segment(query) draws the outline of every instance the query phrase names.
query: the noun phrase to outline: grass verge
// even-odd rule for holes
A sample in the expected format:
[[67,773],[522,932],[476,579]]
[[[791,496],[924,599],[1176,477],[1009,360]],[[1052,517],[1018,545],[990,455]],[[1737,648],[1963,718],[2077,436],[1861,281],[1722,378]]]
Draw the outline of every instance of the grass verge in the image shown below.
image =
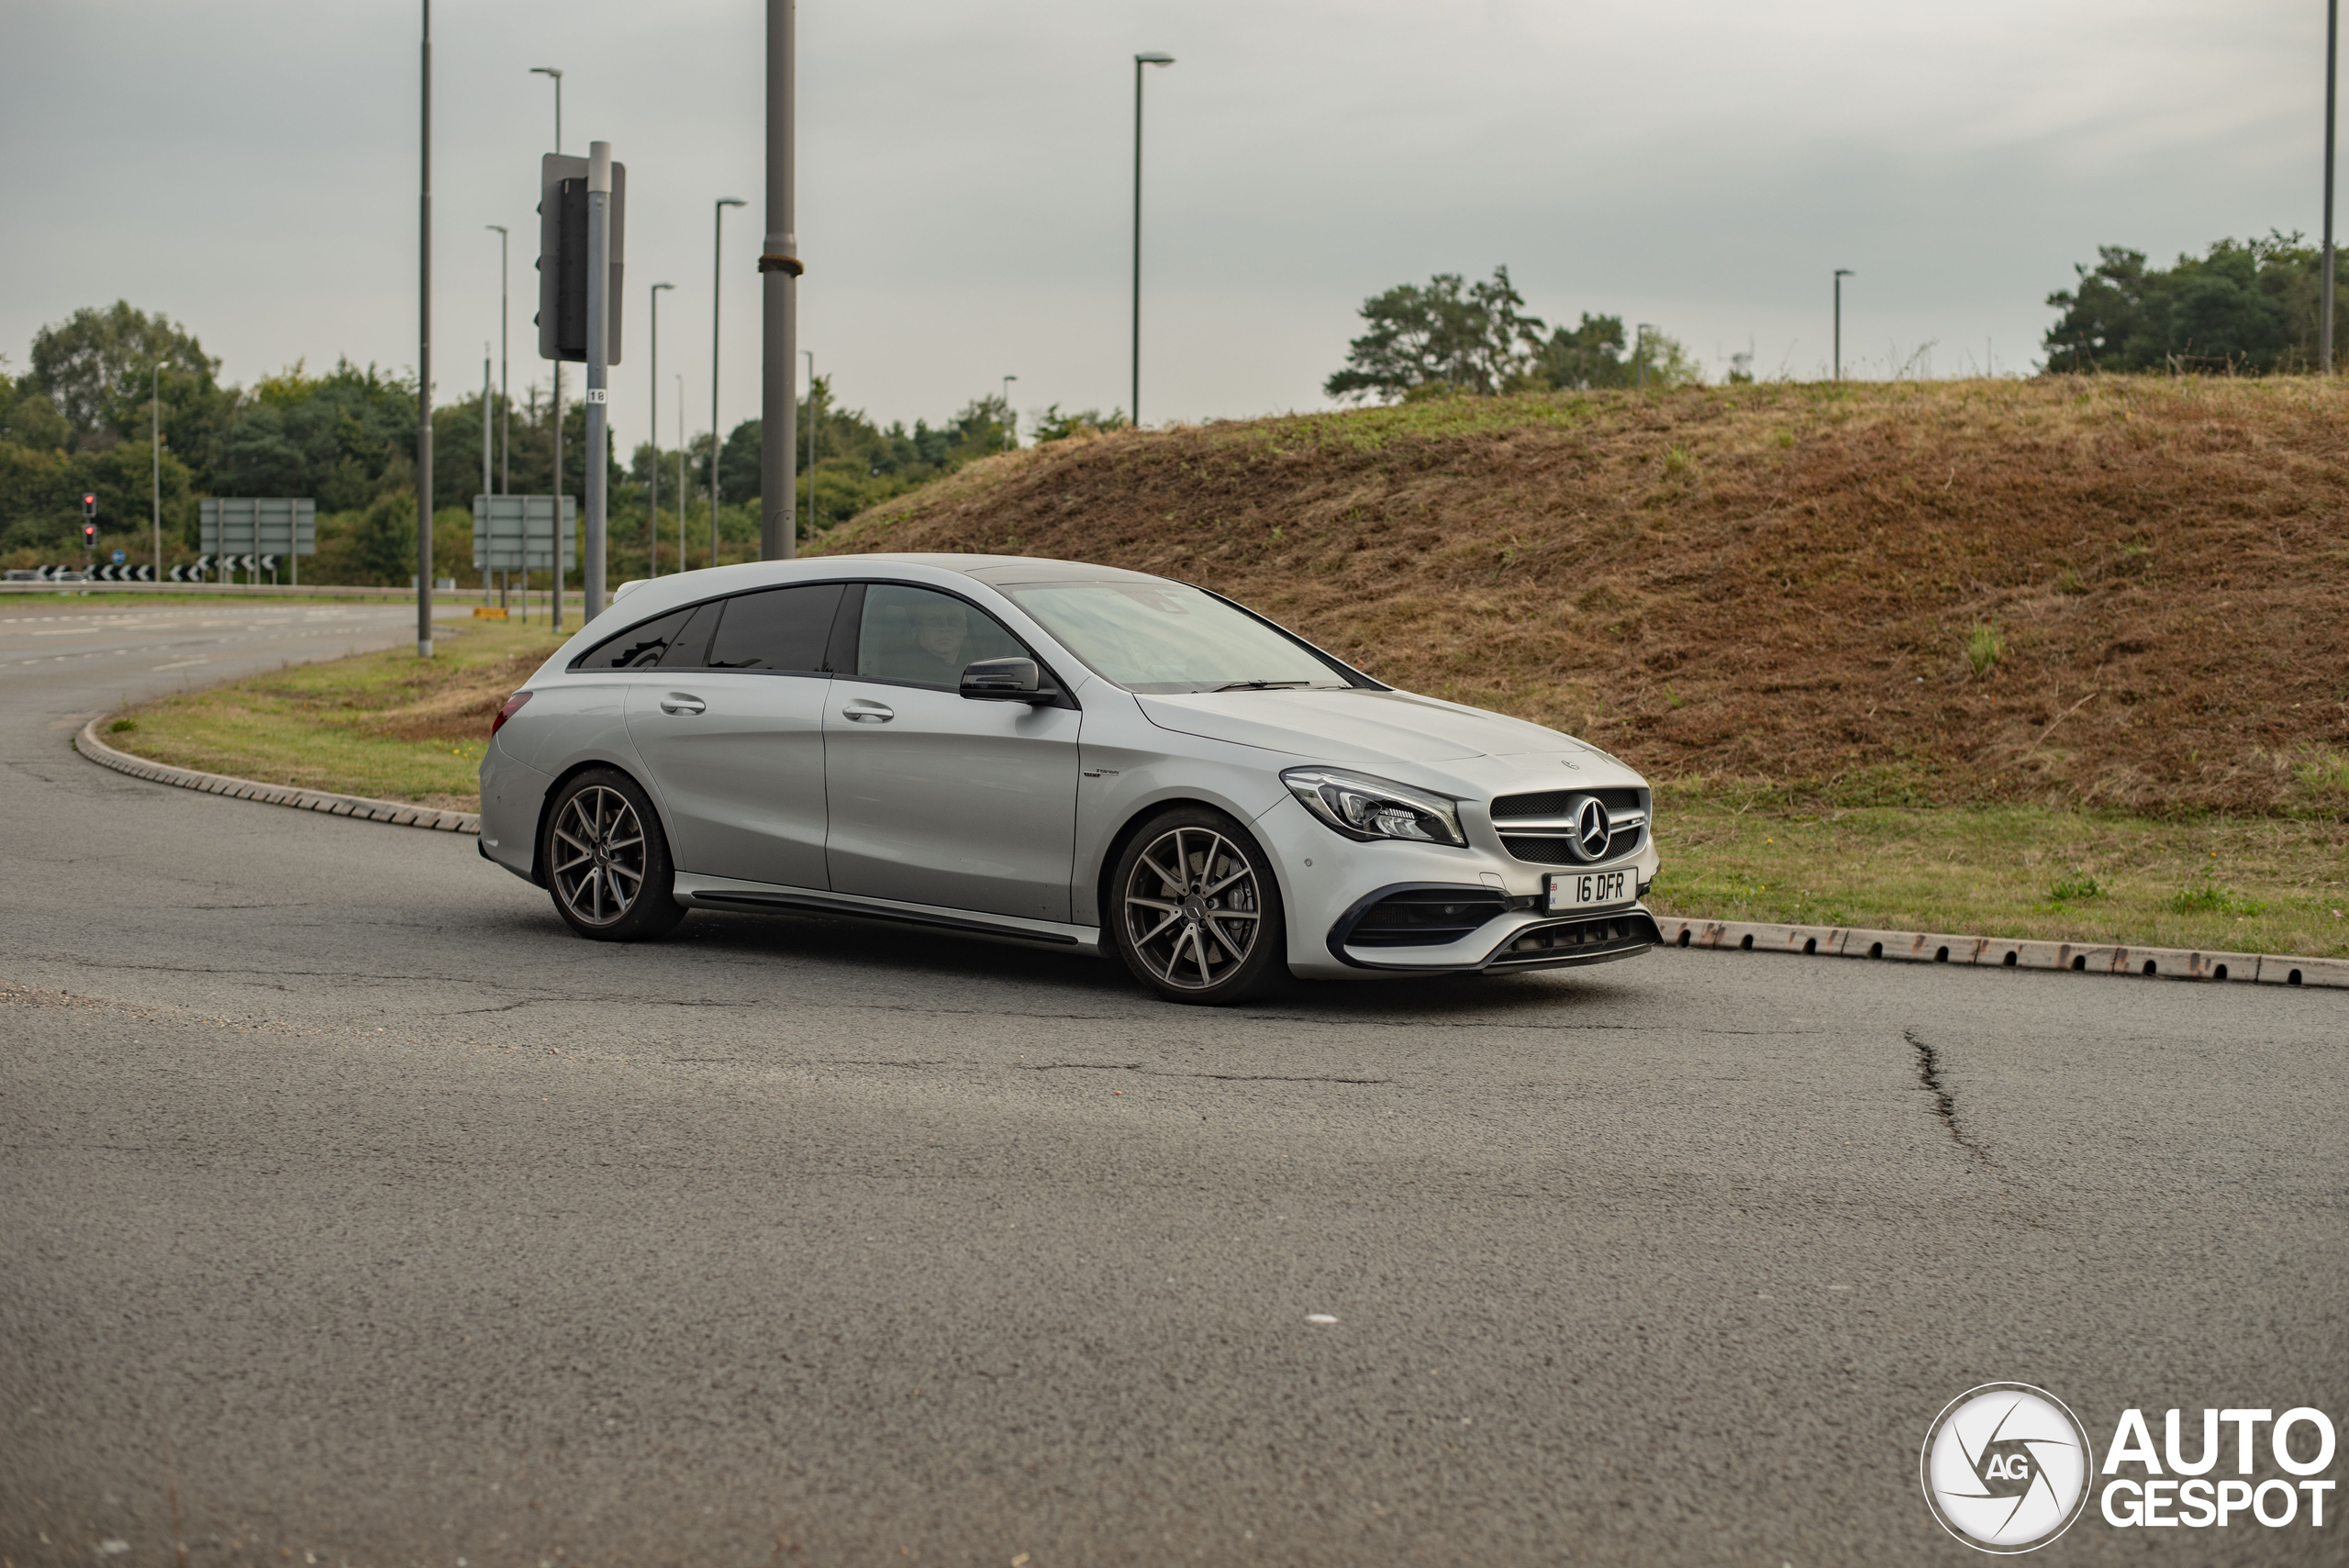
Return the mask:
[[118,749],[162,763],[259,780],[467,811],[478,810],[478,768],[495,711],[559,643],[543,627],[484,622],[439,631],[432,661],[399,649],[279,669],[143,705],[120,717],[105,739]]
[[[1697,779],[1659,784],[1656,814],[1665,868],[1653,901],[1662,912],[1696,917],[2349,958],[2349,822],[2302,817],[2207,816],[2172,819],[2023,804],[1969,806],[1838,806],[1797,800],[1782,790]],[[155,761],[252,779],[477,811],[477,769],[495,710],[557,644],[542,628],[480,623],[443,638],[429,662],[403,649],[285,668],[136,707],[109,743]]]
[[1664,867],[1652,901],[1660,910],[1688,917],[2349,958],[2349,823],[2305,818],[2202,817],[2169,819],[2021,804],[1972,807],[1789,808],[1775,792],[1726,789],[1699,781],[1659,785],[1655,807]]

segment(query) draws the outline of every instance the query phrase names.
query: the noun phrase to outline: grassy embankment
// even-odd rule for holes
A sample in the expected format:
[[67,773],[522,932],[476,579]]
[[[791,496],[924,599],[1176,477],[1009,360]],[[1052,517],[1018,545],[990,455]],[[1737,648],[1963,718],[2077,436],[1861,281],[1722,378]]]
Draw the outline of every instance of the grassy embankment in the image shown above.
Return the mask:
[[411,649],[395,649],[282,669],[144,704],[116,722],[108,743],[158,762],[241,777],[464,810],[478,809],[477,772],[492,718],[504,701],[557,645],[556,638],[536,624],[476,622],[437,631],[434,660],[419,661]]
[[[1557,725],[1623,755],[1659,782],[1665,909],[1723,917],[2349,955],[2349,546],[2336,524],[2349,497],[2349,403],[2309,383],[2118,381],[1754,387],[1444,402],[1103,437],[991,458],[831,532],[819,550],[990,550],[1093,560],[1197,580],[1260,606],[1396,684]],[[459,804],[495,702],[534,660],[458,666],[518,632],[500,628],[428,674],[401,654],[275,675],[174,704],[248,705],[264,723],[217,722],[206,766],[219,769],[276,727],[278,778],[308,765],[297,730],[332,739],[344,789]],[[184,743],[188,719],[142,713],[147,754]]]

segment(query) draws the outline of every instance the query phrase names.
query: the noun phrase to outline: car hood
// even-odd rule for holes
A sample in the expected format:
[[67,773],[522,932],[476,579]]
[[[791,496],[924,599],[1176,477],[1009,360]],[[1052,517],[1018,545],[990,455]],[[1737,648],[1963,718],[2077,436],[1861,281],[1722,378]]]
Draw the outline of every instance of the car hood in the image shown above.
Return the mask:
[[1471,795],[1521,773],[1529,762],[1562,759],[1587,783],[1642,781],[1614,760],[1560,732],[1521,720],[1404,692],[1348,689],[1239,691],[1182,695],[1136,695],[1144,715],[1163,728],[1293,755],[1301,761],[1364,766],[1406,782],[1464,784]]

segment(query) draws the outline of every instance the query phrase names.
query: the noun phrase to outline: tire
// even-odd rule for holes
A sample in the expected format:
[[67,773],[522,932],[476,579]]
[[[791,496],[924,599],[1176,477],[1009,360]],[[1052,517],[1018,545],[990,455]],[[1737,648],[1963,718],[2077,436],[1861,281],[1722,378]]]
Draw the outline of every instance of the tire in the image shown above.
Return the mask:
[[642,789],[628,775],[615,769],[596,767],[571,778],[559,791],[547,816],[540,856],[557,913],[576,934],[596,940],[627,941],[658,939],[675,928],[686,912],[674,898],[674,866],[656,812]]
[[1222,813],[1203,807],[1176,807],[1154,816],[1128,841],[1114,868],[1106,918],[1118,951],[1136,977],[1168,1002],[1220,1006],[1251,997],[1286,973],[1285,924],[1277,883],[1264,851],[1240,825]]

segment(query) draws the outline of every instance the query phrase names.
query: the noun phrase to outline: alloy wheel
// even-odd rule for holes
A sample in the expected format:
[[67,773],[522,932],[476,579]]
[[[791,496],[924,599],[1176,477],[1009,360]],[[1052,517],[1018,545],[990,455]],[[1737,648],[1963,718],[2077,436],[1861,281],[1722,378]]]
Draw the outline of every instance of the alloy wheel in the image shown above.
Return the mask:
[[1124,917],[1133,950],[1161,983],[1178,990],[1205,991],[1215,987],[1241,968],[1258,940],[1264,915],[1259,873],[1245,852],[1222,834],[1202,827],[1176,827],[1144,847],[1134,865],[1124,894]]
[[603,928],[618,921],[635,905],[645,881],[646,837],[633,805],[618,791],[597,784],[580,790],[566,802],[553,828],[554,862],[552,873],[555,893],[573,917],[585,925]]

